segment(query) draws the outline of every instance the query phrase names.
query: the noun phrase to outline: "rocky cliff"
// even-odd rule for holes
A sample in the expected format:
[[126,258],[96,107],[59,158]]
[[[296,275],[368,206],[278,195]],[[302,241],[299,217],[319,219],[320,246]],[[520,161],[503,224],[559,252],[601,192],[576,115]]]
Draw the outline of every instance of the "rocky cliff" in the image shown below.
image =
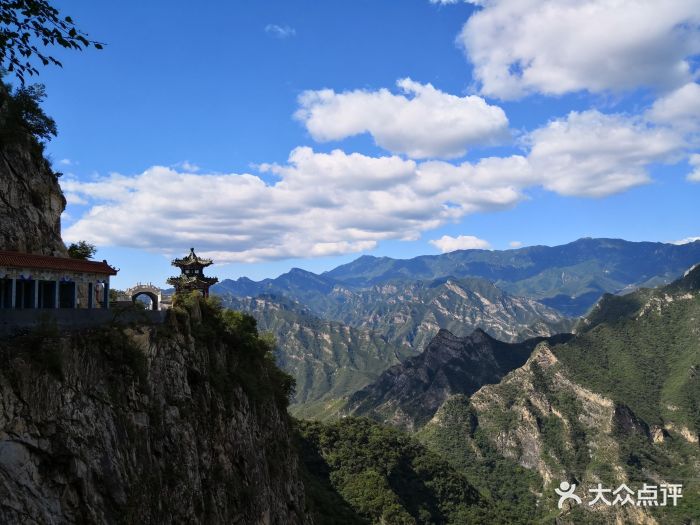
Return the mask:
[[[222,309],[209,300],[185,296],[168,313],[165,324],[120,323],[118,311],[111,322],[97,328],[61,332],[48,322],[33,331],[0,340],[0,524],[163,524],[168,523],[311,524],[291,424],[286,409],[294,381],[275,366],[270,344],[258,336],[253,318]],[[41,91],[26,91],[21,99],[0,82],[0,249],[61,256],[67,255],[60,233],[60,217],[66,202],[40,141],[56,132],[54,122],[40,110]]]
[[25,144],[0,145],[0,217],[0,249],[48,255],[66,255],[66,249],[60,237],[60,217],[67,203],[60,190],[57,177],[41,154],[35,154],[28,138]]
[[[373,383],[351,395],[344,410],[350,414],[367,416],[409,430],[415,430],[428,421],[447,398],[455,394],[470,395],[484,385],[497,383],[509,372],[525,363],[534,347],[545,338],[535,338],[519,343],[504,343],[493,338],[479,328],[469,336],[460,338],[445,330],[441,330],[430,342],[423,353],[388,369]],[[566,334],[552,338],[559,341],[566,339]]]
[[0,342],[0,522],[7,524],[32,523],[194,523],[291,524],[312,522],[305,512],[305,497],[285,404],[292,380],[273,365],[270,346],[257,337],[253,318],[230,312],[222,312],[203,301],[193,301],[185,308],[171,310],[164,325],[126,328],[118,325],[64,335],[49,329]]

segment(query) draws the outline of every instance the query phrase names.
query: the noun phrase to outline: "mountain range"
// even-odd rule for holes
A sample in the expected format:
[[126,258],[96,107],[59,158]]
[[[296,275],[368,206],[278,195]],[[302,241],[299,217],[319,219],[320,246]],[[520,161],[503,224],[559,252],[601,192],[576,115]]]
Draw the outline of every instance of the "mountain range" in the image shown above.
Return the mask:
[[668,283],[700,258],[700,242],[680,245],[607,239],[583,239],[561,246],[537,246],[512,250],[462,250],[445,254],[403,260],[365,256],[320,275],[296,268],[276,278],[257,282],[244,278],[223,281],[212,288],[227,307],[246,311],[255,317],[261,330],[272,332],[277,341],[277,363],[294,377],[298,387],[290,410],[299,417],[327,417],[342,408],[348,397],[376,380],[382,372],[408,358],[420,354],[441,329],[449,330],[456,337],[467,337],[477,328],[499,341],[514,343],[571,331],[578,315],[587,312],[604,293],[623,294],[640,287]]
[[[418,434],[421,440],[466,475],[483,492],[528,510],[534,522],[557,510],[553,489],[563,479],[585,487],[600,483],[610,486],[675,483],[683,485],[683,505],[654,509],[632,506],[591,509],[586,505],[564,509],[567,523],[600,523],[617,521],[627,523],[692,523],[700,514],[700,372],[700,267],[695,267],[677,282],[655,289],[643,289],[624,296],[606,295],[577,328],[577,334],[565,342],[541,342],[524,365],[510,372],[498,383],[484,386],[471,395],[450,396]],[[409,378],[396,377],[397,384]]]
[[603,293],[620,293],[640,287],[650,287],[670,282],[700,259],[700,241],[680,245],[655,242],[632,242],[619,239],[602,239],[585,238],[559,246],[534,246],[508,250],[459,250],[439,255],[426,255],[404,260],[385,257],[362,256],[354,261],[321,274],[295,269],[276,278],[256,282],[244,277],[234,280],[225,280],[214,288],[218,292],[226,291],[236,296],[254,296],[266,293],[280,294],[301,302],[323,318],[336,314],[338,298],[330,294],[342,294],[346,291],[364,290],[392,281],[431,281],[447,277],[459,278],[473,277],[487,279],[509,294],[535,299],[567,316],[584,315]]
[[[337,523],[506,523],[513,525],[540,523],[587,525],[622,523],[671,525],[696,523],[700,514],[700,333],[700,269],[698,265],[672,284],[654,289],[641,289],[623,296],[606,295],[578,325],[573,335],[537,339],[515,344],[500,343],[479,330],[462,339],[442,330],[423,353],[387,370],[371,385],[350,398],[360,404],[371,401],[367,414],[385,425],[352,415],[330,422],[299,422],[302,454],[307,471],[305,482],[320,516],[342,516]],[[593,504],[592,487],[619,492],[624,484],[633,503]],[[560,508],[555,490],[563,480],[569,482],[582,501],[565,500]],[[643,486],[657,495],[657,506],[637,504]],[[675,505],[662,495],[673,483],[681,488]]]
[[506,341],[517,341],[542,334],[549,335],[570,329],[572,322],[551,309],[531,299],[512,297],[484,279],[458,279],[447,278],[427,283],[422,281],[389,283],[359,292],[345,291],[334,296],[344,299],[336,304],[336,320],[322,318],[305,306],[281,295],[261,295],[254,297],[236,297],[229,293],[220,296],[227,308],[249,312],[255,317],[261,330],[271,332],[277,340],[277,364],[295,377],[297,387],[291,412],[300,417],[323,417],[334,412],[344,398],[375,380],[381,372],[411,356],[418,355],[443,326],[462,336],[479,327]]

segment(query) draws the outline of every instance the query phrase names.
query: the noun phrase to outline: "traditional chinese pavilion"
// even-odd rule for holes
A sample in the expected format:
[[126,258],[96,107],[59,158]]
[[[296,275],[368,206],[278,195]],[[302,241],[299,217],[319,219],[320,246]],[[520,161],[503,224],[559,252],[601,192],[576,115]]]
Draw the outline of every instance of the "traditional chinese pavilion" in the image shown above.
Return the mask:
[[181,275],[176,277],[172,277],[167,280],[167,283],[175,287],[176,293],[198,290],[201,291],[204,297],[209,297],[209,287],[219,281],[217,277],[204,277],[203,269],[213,264],[213,260],[201,258],[195,254],[194,248],[190,248],[190,252],[186,257],[179,259],[174,259],[171,264],[181,269]]
[[109,277],[117,274],[117,270],[109,265],[105,260],[101,262],[63,257],[48,256],[18,252],[0,251],[0,309],[88,308],[109,308]]

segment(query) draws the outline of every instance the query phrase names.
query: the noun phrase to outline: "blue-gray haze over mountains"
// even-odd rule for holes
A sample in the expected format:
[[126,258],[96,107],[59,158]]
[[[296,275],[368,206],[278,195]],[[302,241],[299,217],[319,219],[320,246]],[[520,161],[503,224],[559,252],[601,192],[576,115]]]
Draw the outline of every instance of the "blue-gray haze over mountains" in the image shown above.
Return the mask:
[[340,301],[328,296],[337,286],[353,291],[366,290],[373,286],[395,281],[418,280],[429,281],[446,277],[462,278],[473,277],[487,279],[509,294],[535,299],[567,316],[582,316],[605,293],[621,293],[638,288],[668,283],[700,260],[700,241],[680,245],[656,242],[632,242],[619,239],[600,239],[585,238],[560,246],[534,246],[510,250],[461,250],[439,255],[427,255],[404,260],[385,257],[362,256],[354,261],[319,275],[299,269],[294,269],[274,279],[266,279],[256,282],[244,277],[234,280],[225,280],[214,288],[218,294],[228,293],[240,297],[271,293],[284,295],[307,306],[317,314],[325,317],[334,314],[334,305]]

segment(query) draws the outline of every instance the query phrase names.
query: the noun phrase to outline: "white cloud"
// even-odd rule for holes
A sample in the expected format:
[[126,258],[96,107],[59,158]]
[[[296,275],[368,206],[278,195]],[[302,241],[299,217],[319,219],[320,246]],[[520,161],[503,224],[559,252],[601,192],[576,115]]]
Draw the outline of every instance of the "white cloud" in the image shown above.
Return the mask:
[[598,197],[620,192],[651,181],[646,169],[651,163],[675,161],[685,145],[684,138],[670,130],[651,126],[636,118],[618,114],[607,115],[594,110],[582,112],[572,112],[565,118],[552,121],[547,125],[530,133],[526,139],[532,147],[528,159],[532,169],[539,177],[545,188],[563,195]]
[[199,172],[201,168],[197,165],[187,160],[182,161],[171,166],[171,167],[184,170],[186,172],[190,173],[194,173]]
[[662,4],[654,0],[474,0],[470,2],[483,8],[469,18],[458,39],[474,66],[474,74],[484,94],[506,99],[511,99],[538,92],[553,95],[584,90],[595,92],[628,90],[643,86],[666,90],[681,86],[692,79],[692,57],[700,52],[700,10],[697,0],[665,0]]
[[688,161],[690,165],[693,169],[691,173],[687,176],[687,180],[694,182],[700,182],[700,154],[691,154]]
[[115,174],[88,183],[68,178],[61,181],[64,191],[91,201],[92,208],[63,232],[68,241],[87,239],[100,245],[115,245],[176,253],[186,249],[194,243],[200,251],[220,261],[253,261],[350,253],[370,249],[383,239],[416,239],[423,232],[460,218],[466,214],[512,206],[522,197],[517,188],[495,181],[488,185],[475,173],[508,164],[508,159],[488,159],[473,166],[466,163],[451,172],[439,163],[418,164],[395,156],[374,158],[359,154],[347,154],[338,150],[328,153],[317,153],[309,148],[296,148],[285,165],[264,165],[260,169],[277,174],[280,180],[273,185],[252,174],[201,174],[183,173],[167,167],[154,167],[132,177]]
[[689,237],[682,239],[674,241],[671,241],[671,244],[679,245],[688,244],[693,242],[700,241],[700,236],[696,237]]
[[63,166],[72,166],[73,164],[74,163],[70,160],[72,159],[65,158],[60,160],[57,163]]
[[87,199],[80,194],[68,191],[65,191],[64,194],[68,205],[84,205],[90,203]]
[[461,235],[457,237],[452,237],[444,234],[440,239],[430,240],[429,243],[435,246],[443,253],[450,252],[457,250],[476,249],[491,249],[491,244],[487,241],[474,236]]
[[510,241],[509,244],[510,247],[516,249],[514,248],[519,248],[523,246],[523,242],[519,241]]
[[330,89],[304,92],[299,98],[300,109],[295,113],[295,117],[304,124],[313,138],[319,141],[339,140],[363,133],[370,133],[378,146],[394,153],[403,153],[413,158],[441,157],[452,158],[464,155],[470,146],[493,143],[507,136],[508,120],[503,110],[499,107],[487,104],[483,98],[476,96],[460,97],[443,92],[428,84],[421,84],[406,78],[396,82],[403,94],[395,94],[386,89],[374,91],[359,90],[337,93]]
[[[90,208],[63,233],[68,241],[87,239],[99,245],[115,245],[176,253],[192,246],[222,262],[263,260],[344,254],[366,250],[387,239],[415,240],[423,233],[473,213],[510,208],[525,198],[526,189],[539,186],[563,195],[602,197],[648,182],[647,167],[652,163],[676,160],[685,147],[681,136],[670,129],[653,127],[636,118],[590,111],[570,114],[528,134],[523,143],[525,154],[456,164],[436,160],[420,162],[395,156],[374,157],[337,150],[321,154],[307,147],[295,148],[285,164],[262,164],[259,170],[278,176],[273,184],[253,174],[203,174],[157,166],[135,176],[114,175],[83,182],[70,176],[61,178],[61,186],[72,204],[90,204]],[[489,246],[470,236],[446,237],[431,241],[442,250]],[[700,154],[690,158],[694,166],[700,165]]]
[[647,113],[647,117],[650,121],[668,125],[686,132],[691,132],[700,130],[700,84],[691,82],[668,94],[655,101],[652,107]]
[[267,34],[280,39],[285,39],[296,35],[296,31],[294,28],[287,25],[282,26],[275,24],[269,24],[265,27],[265,31]]

